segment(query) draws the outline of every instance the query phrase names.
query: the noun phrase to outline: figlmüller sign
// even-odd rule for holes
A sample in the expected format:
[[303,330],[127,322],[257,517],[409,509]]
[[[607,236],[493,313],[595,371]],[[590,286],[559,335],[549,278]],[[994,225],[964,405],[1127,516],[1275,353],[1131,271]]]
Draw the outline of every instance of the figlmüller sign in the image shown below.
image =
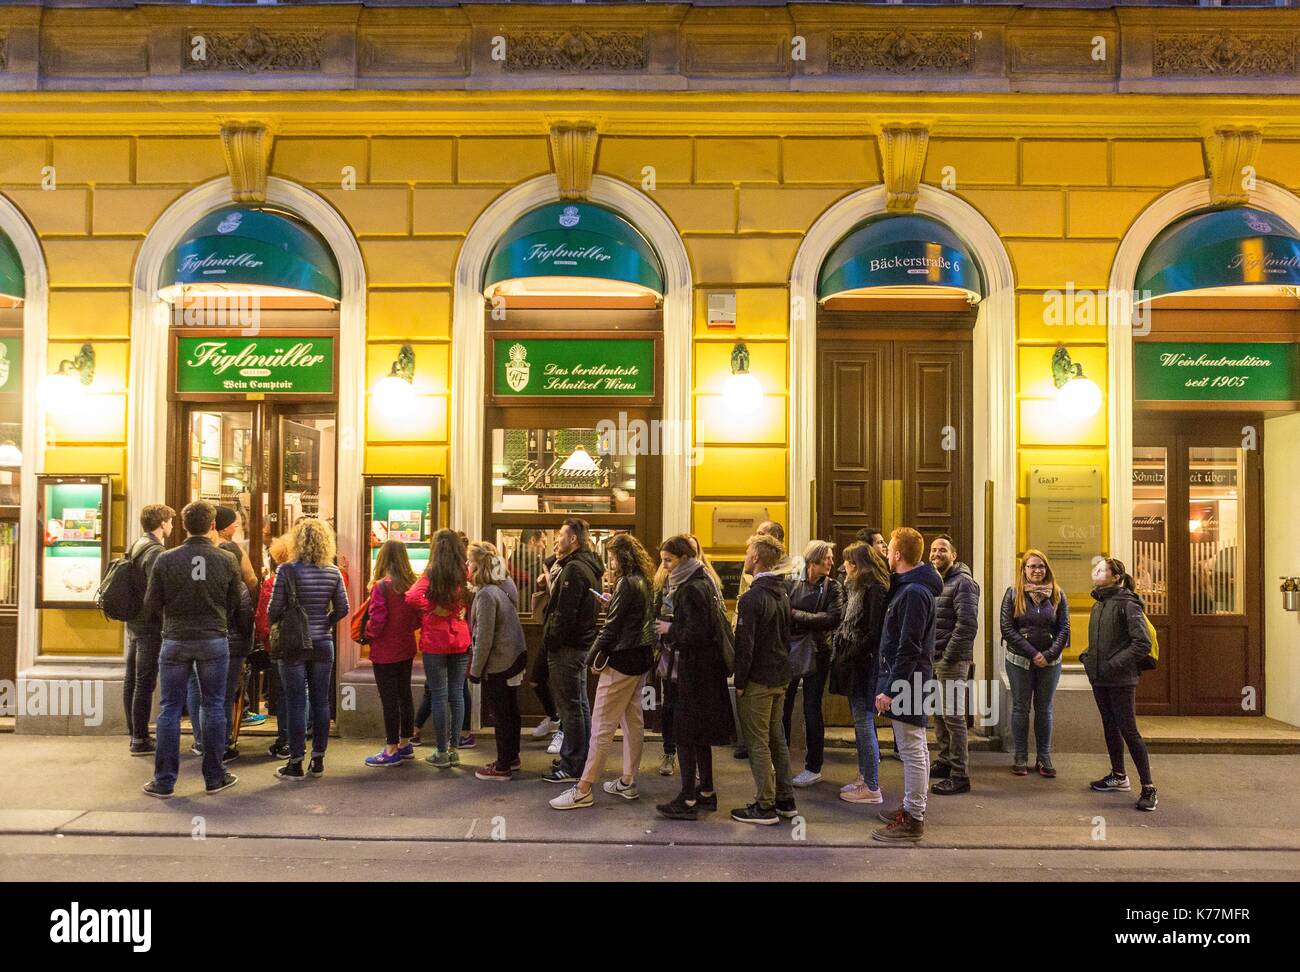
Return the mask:
[[334,339],[327,337],[295,337],[178,338],[176,388],[180,393],[233,393],[328,394],[333,391],[334,363]]

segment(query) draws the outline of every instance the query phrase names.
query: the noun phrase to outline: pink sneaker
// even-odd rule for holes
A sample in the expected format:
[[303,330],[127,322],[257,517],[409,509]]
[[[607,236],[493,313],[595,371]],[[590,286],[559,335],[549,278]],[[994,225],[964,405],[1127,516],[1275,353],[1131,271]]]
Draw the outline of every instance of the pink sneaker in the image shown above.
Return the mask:
[[839,792],[844,793],[851,792],[864,785],[864,779],[860,774],[854,781],[841,787]]
[[840,799],[850,803],[859,804],[879,804],[883,802],[883,794],[879,789],[873,790],[862,783],[840,792]]

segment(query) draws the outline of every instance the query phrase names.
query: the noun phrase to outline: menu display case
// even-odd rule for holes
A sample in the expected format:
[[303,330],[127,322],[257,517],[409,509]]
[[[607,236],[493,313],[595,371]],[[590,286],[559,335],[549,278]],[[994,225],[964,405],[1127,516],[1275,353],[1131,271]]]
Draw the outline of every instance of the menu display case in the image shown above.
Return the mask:
[[109,563],[111,496],[111,478],[107,475],[38,475],[38,517],[42,532],[37,569],[37,608],[93,608],[95,595]]
[[367,524],[369,553],[367,578],[373,575],[373,565],[381,545],[388,539],[397,540],[405,545],[413,569],[417,575],[427,567],[433,533],[442,527],[440,504],[442,476],[397,476],[387,477],[365,476],[363,521]]

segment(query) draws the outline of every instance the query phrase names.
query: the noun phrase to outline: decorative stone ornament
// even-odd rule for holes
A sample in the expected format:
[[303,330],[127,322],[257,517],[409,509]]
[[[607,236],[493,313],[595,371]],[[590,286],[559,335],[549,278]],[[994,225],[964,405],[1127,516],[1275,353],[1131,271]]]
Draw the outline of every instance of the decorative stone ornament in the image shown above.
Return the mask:
[[1213,205],[1245,205],[1249,200],[1249,194],[1262,141],[1262,134],[1258,129],[1226,127],[1217,129],[1204,140],[1206,169],[1211,185],[1211,197]]
[[976,34],[968,30],[912,30],[900,28],[893,30],[858,31],[833,31],[830,37],[829,64],[832,73],[876,74],[941,73],[965,73],[973,69]]
[[237,123],[224,126],[221,131],[221,141],[232,185],[232,199],[235,203],[260,205],[265,202],[270,155],[273,137],[264,125],[253,123]]
[[1224,29],[1219,31],[1173,32],[1157,32],[1153,38],[1152,57],[1152,73],[1156,76],[1289,76],[1297,74],[1297,55],[1293,35],[1288,32],[1241,31]]
[[567,30],[518,30],[506,35],[506,53],[504,65],[507,71],[618,72],[644,71],[648,62],[646,31],[637,30],[590,30],[575,26]]
[[550,137],[554,169],[561,199],[585,199],[590,189],[598,138],[598,134],[594,125],[588,122],[562,122],[551,126]]
[[889,212],[909,213],[915,210],[918,198],[919,186],[925,163],[929,133],[924,125],[886,127],[881,134],[881,146],[884,182],[887,194],[886,207]]
[[243,31],[193,30],[188,32],[186,51],[202,50],[202,57],[187,55],[183,61],[184,69],[194,71],[239,71],[248,73],[264,71],[293,72],[319,71],[322,63],[322,33],[318,30],[297,30],[293,31],[265,30],[255,26]]

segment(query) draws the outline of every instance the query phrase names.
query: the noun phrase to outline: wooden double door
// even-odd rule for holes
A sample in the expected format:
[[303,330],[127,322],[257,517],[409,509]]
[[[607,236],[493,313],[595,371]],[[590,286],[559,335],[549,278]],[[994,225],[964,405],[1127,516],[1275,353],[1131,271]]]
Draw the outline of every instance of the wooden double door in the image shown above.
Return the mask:
[[887,536],[896,526],[914,526],[928,541],[942,532],[954,538],[959,559],[969,562],[972,552],[972,409],[971,342],[966,331],[886,337],[877,329],[855,333],[819,329],[818,346],[819,433],[814,536],[833,541],[841,552],[864,526],[880,527]]
[[1138,692],[1138,713],[1152,715],[1260,715],[1263,711],[1262,451],[1263,415],[1254,414],[1214,416],[1203,413],[1181,416],[1165,413],[1135,417],[1133,445],[1133,554],[1130,569],[1160,643],[1160,658],[1156,669],[1143,673]]

